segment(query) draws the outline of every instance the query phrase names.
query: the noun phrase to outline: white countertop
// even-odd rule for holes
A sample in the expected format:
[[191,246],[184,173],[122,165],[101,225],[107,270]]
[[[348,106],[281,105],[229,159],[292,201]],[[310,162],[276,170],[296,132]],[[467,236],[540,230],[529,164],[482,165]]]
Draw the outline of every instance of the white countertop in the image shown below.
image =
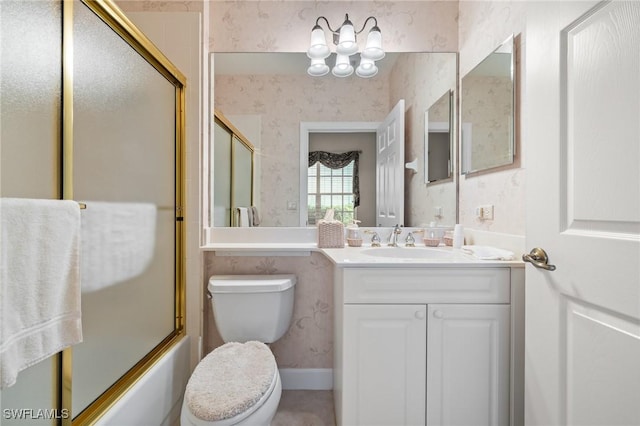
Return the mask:
[[[398,247],[394,248],[388,247],[371,248],[370,246],[329,249],[320,249],[338,268],[355,267],[421,267],[487,267],[524,267],[524,263],[520,260],[507,261],[499,260],[481,260],[460,250],[456,250],[446,246],[440,246],[435,248],[418,245],[414,247]],[[366,254],[370,251],[374,255],[375,250],[397,250],[402,252],[400,257],[390,256],[381,256]],[[426,252],[434,253],[433,257],[428,255],[421,257]],[[415,258],[411,253],[415,253]]]

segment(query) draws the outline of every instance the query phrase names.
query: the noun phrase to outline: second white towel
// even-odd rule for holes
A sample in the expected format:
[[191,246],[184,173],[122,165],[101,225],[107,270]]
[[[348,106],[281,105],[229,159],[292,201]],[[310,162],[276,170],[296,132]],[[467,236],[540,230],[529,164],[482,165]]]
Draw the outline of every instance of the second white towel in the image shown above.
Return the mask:
[[154,255],[157,210],[155,204],[143,203],[114,203],[108,202],[86,201],[87,209],[82,212],[80,268],[83,292],[92,292],[133,278],[143,273],[149,265]]
[[249,219],[249,215],[248,208],[244,207],[239,207],[237,208],[238,214],[238,227],[247,227],[251,226],[250,220]]
[[493,247],[487,246],[466,245],[462,246],[462,250],[467,253],[472,255],[478,259],[483,260],[515,260],[515,256],[513,252]]

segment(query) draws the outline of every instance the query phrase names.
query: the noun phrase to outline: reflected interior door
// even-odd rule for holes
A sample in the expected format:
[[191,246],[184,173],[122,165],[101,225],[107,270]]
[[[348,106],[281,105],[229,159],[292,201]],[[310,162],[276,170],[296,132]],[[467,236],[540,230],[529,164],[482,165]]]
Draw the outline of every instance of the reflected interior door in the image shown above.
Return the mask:
[[377,195],[376,199],[377,221],[378,226],[393,226],[397,224],[403,225],[404,219],[404,125],[405,103],[402,98],[379,126],[376,132],[377,148],[376,163],[376,178],[377,184],[376,189]]
[[566,2],[548,3],[530,2],[527,17],[527,92],[528,132],[525,155],[529,164],[527,192],[526,238],[528,249],[539,247],[546,250],[555,272],[526,265],[525,423],[530,425],[573,424],[640,425],[640,262],[640,51],[640,2]]

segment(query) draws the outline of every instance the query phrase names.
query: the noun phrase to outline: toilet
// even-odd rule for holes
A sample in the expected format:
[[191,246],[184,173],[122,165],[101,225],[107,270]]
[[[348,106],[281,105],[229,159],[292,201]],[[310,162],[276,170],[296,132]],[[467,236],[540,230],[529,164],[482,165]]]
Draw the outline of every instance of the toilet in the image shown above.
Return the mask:
[[274,342],[285,334],[291,324],[296,276],[291,274],[277,275],[226,275],[212,276],[209,281],[208,288],[217,329],[225,344],[217,348],[202,359],[195,369],[186,387],[181,414],[181,426],[223,426],[240,425],[265,426],[269,425],[277,410],[282,390],[281,380],[273,354],[266,344]]

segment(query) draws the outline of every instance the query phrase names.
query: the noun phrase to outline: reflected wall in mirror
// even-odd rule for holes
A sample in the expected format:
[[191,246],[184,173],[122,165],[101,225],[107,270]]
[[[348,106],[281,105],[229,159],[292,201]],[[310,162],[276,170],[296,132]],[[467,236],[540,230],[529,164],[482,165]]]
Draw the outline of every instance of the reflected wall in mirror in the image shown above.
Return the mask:
[[427,123],[425,131],[425,183],[433,183],[451,178],[452,174],[452,166],[451,155],[453,151],[452,106],[452,91],[447,91],[426,111],[425,122]]
[[[235,123],[236,118],[251,123],[259,130],[256,135],[255,168],[255,204],[259,206],[262,220],[261,226],[307,226],[300,219],[300,188],[301,172],[306,176],[309,171],[300,167],[300,122],[381,122],[399,99],[405,99],[405,161],[419,160],[419,173],[413,176],[409,170],[405,175],[404,203],[405,207],[404,226],[417,226],[434,222],[453,225],[456,220],[456,196],[454,183],[435,189],[428,188],[424,180],[425,112],[446,91],[456,88],[456,53],[407,53],[390,53],[378,63],[379,73],[374,77],[366,79],[357,77],[337,78],[330,75],[318,78],[307,75],[308,59],[304,53],[213,53],[215,107]],[[365,205],[367,200],[361,200],[361,205]],[[237,125],[244,134],[244,127]],[[444,212],[436,217],[435,212]],[[364,213],[360,207],[359,215]]]
[[461,79],[461,116],[462,136],[461,153],[463,174],[481,171],[514,163],[514,90],[515,86],[514,75],[514,41],[512,36]]

